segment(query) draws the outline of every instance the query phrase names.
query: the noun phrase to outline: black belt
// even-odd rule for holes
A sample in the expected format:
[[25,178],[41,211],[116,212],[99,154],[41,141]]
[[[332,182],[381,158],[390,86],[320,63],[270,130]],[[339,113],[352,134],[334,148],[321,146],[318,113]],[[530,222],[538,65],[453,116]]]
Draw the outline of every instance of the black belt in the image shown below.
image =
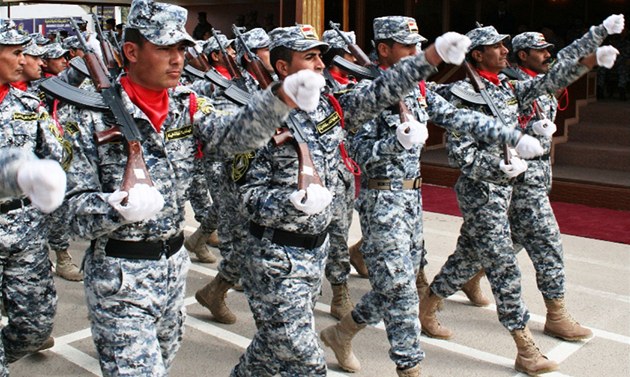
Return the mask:
[[295,233],[287,231],[265,227],[253,222],[250,222],[249,230],[252,235],[259,239],[267,238],[273,243],[284,246],[290,246],[308,249],[312,249],[320,247],[326,239],[328,233],[326,232],[316,235],[310,235]]
[[550,160],[550,153],[549,153],[528,159],[525,160],[535,161],[537,160],[540,161],[546,161]]
[[8,202],[1,203],[0,206],[0,211],[3,215],[11,211],[28,205],[31,203],[30,199],[26,198],[22,199],[15,199]]
[[381,190],[404,190],[417,189],[421,188],[422,182],[422,177],[416,177],[418,178],[405,180],[399,179],[368,179],[368,189]]
[[[120,258],[131,259],[159,260],[164,255],[169,258],[180,250],[184,242],[184,236],[181,232],[180,234],[168,240],[154,241],[128,241],[112,239],[108,239],[105,248],[105,252],[107,256]],[[92,241],[93,248],[96,241]]]

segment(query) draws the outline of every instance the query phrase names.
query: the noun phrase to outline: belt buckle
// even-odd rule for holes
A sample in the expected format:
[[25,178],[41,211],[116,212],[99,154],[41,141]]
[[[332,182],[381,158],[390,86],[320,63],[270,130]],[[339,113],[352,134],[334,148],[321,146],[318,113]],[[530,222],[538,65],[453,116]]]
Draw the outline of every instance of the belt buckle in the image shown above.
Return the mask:
[[268,227],[264,227],[263,233],[261,237],[261,239],[267,239],[272,242],[273,242],[274,231],[273,228]]
[[421,188],[422,180],[422,178],[420,177],[418,177],[414,179],[413,186],[414,189],[418,189]]

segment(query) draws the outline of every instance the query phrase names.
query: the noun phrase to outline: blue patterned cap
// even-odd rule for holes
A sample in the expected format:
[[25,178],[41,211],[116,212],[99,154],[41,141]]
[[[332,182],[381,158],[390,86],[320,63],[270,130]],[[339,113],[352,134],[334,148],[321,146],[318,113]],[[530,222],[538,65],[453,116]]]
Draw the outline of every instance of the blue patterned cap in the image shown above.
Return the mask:
[[36,44],[34,39],[30,39],[32,40],[28,42],[24,48],[23,53],[24,55],[28,55],[36,57],[40,57],[44,55],[47,51],[46,47],[40,46]]
[[29,35],[22,34],[16,30],[15,24],[12,20],[8,19],[0,19],[0,45],[21,45],[26,43],[32,39]]
[[517,51],[530,48],[533,49],[543,49],[552,48],[555,46],[552,44],[547,42],[543,34],[538,32],[525,32],[520,34],[519,34],[512,39],[512,46],[514,51]]
[[320,41],[314,27],[307,24],[301,24],[296,26],[286,27],[279,27],[274,29],[268,34],[271,39],[270,50],[282,46],[295,51],[301,52],[309,50],[313,48],[320,48],[324,54],[329,49],[329,45],[327,43]]
[[50,43],[50,39],[47,38],[40,33],[31,33],[30,35],[31,37],[37,45],[42,46],[47,44]]
[[384,17],[375,18],[373,22],[374,36],[374,41],[390,39],[401,44],[410,45],[428,41],[427,39],[419,34],[419,30],[415,19],[403,16],[388,16]]
[[67,53],[69,51],[62,47],[60,43],[56,42],[50,44],[45,47],[46,48],[46,52],[43,57],[43,58],[48,59],[55,59],[60,57]]
[[77,36],[72,36],[65,38],[62,43],[62,47],[67,50],[72,49],[82,49],[81,43],[80,42]]
[[170,4],[155,2],[148,0],[133,0],[128,14],[126,27],[136,29],[150,42],[159,46],[169,46],[184,41],[194,44],[194,40],[186,31],[185,26],[187,19],[187,10],[182,7]]
[[[253,50],[261,48],[269,47],[271,40],[265,30],[261,28],[255,28],[241,34],[242,38],[249,49]],[[236,39],[236,50],[238,61],[240,61],[245,54],[245,49],[241,44],[239,39]]]
[[510,36],[506,34],[499,34],[496,29],[492,26],[487,26],[483,27],[479,27],[469,31],[466,35],[472,42],[468,50],[469,52],[473,49],[478,46],[489,46],[510,38]]
[[[322,36],[322,40],[330,45],[330,47],[336,49],[341,48],[347,53],[351,53],[346,44],[344,40],[337,31],[333,30],[326,30]],[[345,32],[347,31],[341,31],[341,33],[349,39],[354,44],[356,44],[356,37],[354,31]]]
[[220,51],[221,47],[219,45],[219,41],[224,50],[233,43],[234,39],[229,39],[223,34],[218,34],[217,32],[217,37],[211,36],[206,42],[203,48],[203,52],[207,55],[215,51]]

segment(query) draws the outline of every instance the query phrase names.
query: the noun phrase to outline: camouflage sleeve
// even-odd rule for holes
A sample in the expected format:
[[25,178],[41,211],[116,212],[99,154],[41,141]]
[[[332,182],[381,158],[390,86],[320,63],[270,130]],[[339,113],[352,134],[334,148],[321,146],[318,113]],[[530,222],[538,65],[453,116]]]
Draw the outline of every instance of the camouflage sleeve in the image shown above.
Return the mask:
[[559,51],[557,55],[559,60],[565,60],[576,61],[585,56],[595,52],[597,48],[601,45],[608,35],[607,31],[603,25],[592,26],[587,33],[584,34],[581,38],[577,39],[570,44]]
[[63,137],[61,129],[42,106],[39,106],[37,110],[38,114],[38,139],[36,148],[34,152],[39,158],[43,158],[55,160],[61,163],[64,156],[64,152],[62,147],[63,143]]
[[190,88],[195,92],[201,95],[210,97],[213,93],[213,88],[211,82],[207,80],[203,79],[196,79],[191,83]]
[[397,155],[406,151],[392,131],[391,136],[383,137],[377,133],[378,126],[375,122],[368,122],[358,129],[353,133],[348,133],[349,148],[349,152],[353,159],[365,166],[383,159],[390,159],[392,155]]
[[25,162],[36,159],[35,155],[28,151],[17,148],[8,148],[4,149],[0,149],[0,197],[6,197],[21,196],[21,191],[17,182],[17,173],[20,166]]
[[497,184],[507,184],[509,181],[508,177],[500,170],[499,165],[501,159],[496,154],[490,153],[478,148],[478,144],[471,135],[467,134],[453,133],[447,133],[446,144],[450,164],[459,168],[462,174],[474,180],[485,181]]
[[457,108],[447,101],[440,95],[432,91],[427,89],[427,100],[428,106],[427,111],[432,121],[437,125],[451,132],[464,133],[471,134],[475,139],[491,143],[497,142],[515,145],[522,133],[517,130],[504,125],[495,119],[478,112],[472,110],[461,108]]
[[340,103],[344,110],[346,129],[351,130],[357,128],[380,113],[386,108],[394,104],[410,91],[420,81],[437,71],[435,67],[427,62],[424,53],[415,56],[403,59],[374,80],[369,82],[365,80],[340,98]]
[[232,114],[214,111],[210,103],[200,107],[195,115],[195,122],[200,126],[195,128],[197,135],[207,148],[215,149],[226,156],[232,156],[238,153],[242,153],[262,147],[273,135],[277,127],[281,126],[286,119],[291,109],[273,93],[271,89],[266,90],[255,94],[248,104]]

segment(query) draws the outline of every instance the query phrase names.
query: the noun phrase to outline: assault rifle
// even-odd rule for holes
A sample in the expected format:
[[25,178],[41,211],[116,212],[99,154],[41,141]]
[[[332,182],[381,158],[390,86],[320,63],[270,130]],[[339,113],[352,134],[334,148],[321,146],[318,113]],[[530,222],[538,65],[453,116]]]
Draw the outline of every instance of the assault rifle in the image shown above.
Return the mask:
[[232,29],[239,42],[242,46],[245,52],[246,60],[246,69],[251,72],[252,72],[258,82],[261,89],[265,89],[274,81],[271,75],[264,65],[260,58],[254,53],[250,49],[245,42],[240,31],[244,31],[246,29],[243,27],[239,27],[233,24]]
[[125,139],[127,154],[127,161],[122,181],[121,190],[128,192],[136,183],[142,183],[153,186],[143,155],[141,143],[141,134],[133,118],[126,110],[118,89],[111,81],[107,71],[103,69],[99,59],[91,47],[87,43],[80,31],[75,21],[71,18],[71,22],[84,51],[84,59],[92,80],[105,103],[113,115],[116,125],[107,130],[95,134],[94,139],[98,145],[120,139]]
[[221,54],[221,59],[222,63],[227,69],[234,82],[242,89],[246,90],[244,79],[237,65],[232,56],[228,54],[225,48],[218,37],[221,34],[212,27],[211,31],[219,47]]
[[[102,53],[103,61],[111,77],[117,77],[120,72],[122,68],[122,62],[119,55],[116,54],[107,38],[105,37],[98,18],[97,14],[92,14],[93,21],[95,26],[96,35],[99,42]],[[77,37],[79,38],[80,31],[77,31]],[[81,38],[83,37],[81,34]]]
[[185,52],[185,56],[186,60],[191,66],[200,71],[206,72],[210,69],[210,65],[207,59],[207,57],[202,51],[198,51],[198,46],[194,45],[196,46],[191,46],[186,48]]

